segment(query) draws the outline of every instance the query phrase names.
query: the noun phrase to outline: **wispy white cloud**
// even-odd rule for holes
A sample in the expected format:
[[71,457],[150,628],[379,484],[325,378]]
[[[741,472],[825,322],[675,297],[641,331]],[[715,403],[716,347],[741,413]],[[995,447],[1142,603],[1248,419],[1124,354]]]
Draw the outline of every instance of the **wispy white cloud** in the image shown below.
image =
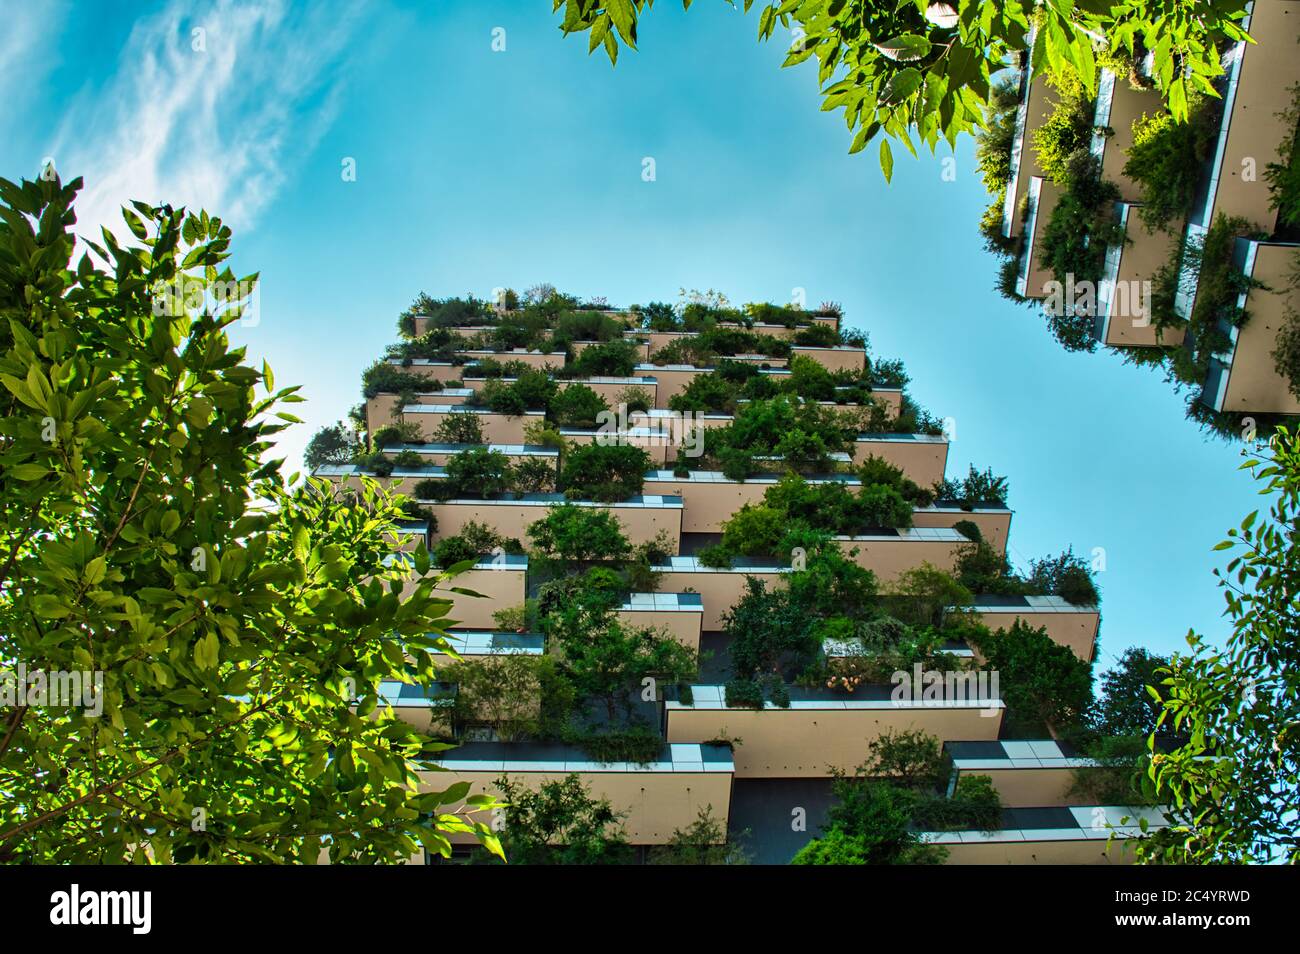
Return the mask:
[[206,208],[235,227],[250,227],[333,121],[350,44],[360,27],[359,4],[329,0],[291,9],[283,0],[174,0],[163,11],[138,21],[120,52],[116,71],[104,83],[83,89],[67,109],[52,153],[63,176],[84,175],[86,186],[78,202],[78,234],[91,237],[103,223],[119,231],[119,206],[132,199]]

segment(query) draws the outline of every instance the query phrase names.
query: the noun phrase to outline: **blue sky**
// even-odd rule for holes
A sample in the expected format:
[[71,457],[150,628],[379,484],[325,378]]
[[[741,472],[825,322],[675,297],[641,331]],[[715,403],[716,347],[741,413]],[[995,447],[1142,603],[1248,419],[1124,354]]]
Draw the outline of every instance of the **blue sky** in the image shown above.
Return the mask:
[[[305,426],[291,430],[282,451],[295,461],[312,430],[343,415],[359,398],[359,373],[394,337],[395,317],[421,289],[437,297],[547,281],[580,297],[603,295],[615,304],[675,299],[679,288],[718,288],[734,301],[789,300],[793,289],[844,305],[848,326],[868,331],[875,355],[904,358],[919,402],[956,425],[948,472],[960,476],[970,462],[1010,476],[1013,557],[1018,564],[1066,548],[1104,551],[1102,663],[1134,643],[1165,652],[1181,648],[1189,626],[1218,639],[1226,634],[1211,548],[1257,501],[1237,447],[1207,439],[1183,417],[1182,401],[1154,372],[1126,367],[1113,355],[1068,355],[1049,336],[1038,313],[1010,305],[992,291],[997,262],[983,251],[975,226],[986,203],[968,141],[957,149],[955,181],[945,181],[937,157],[915,161],[898,151],[893,185],[883,183],[873,149],[854,157],[840,116],[819,111],[815,67],[781,70],[778,43],[756,44],[756,21],[715,0],[699,0],[688,14],[665,0],[640,24],[641,52],[624,52],[615,70],[579,38],[562,39],[547,0],[346,3],[178,2],[169,5],[33,3],[8,12],[10,32],[0,42],[0,175],[30,178],[50,156],[65,177],[86,177],[82,223],[110,222],[120,202],[133,198],[205,207],[235,226],[235,271],[262,273],[261,322],[236,333],[255,359],[268,358],[280,383],[303,383]],[[655,182],[642,181],[644,158],[655,159]],[[505,30],[505,51],[491,49],[497,27]],[[354,160],[355,182],[340,174]]]

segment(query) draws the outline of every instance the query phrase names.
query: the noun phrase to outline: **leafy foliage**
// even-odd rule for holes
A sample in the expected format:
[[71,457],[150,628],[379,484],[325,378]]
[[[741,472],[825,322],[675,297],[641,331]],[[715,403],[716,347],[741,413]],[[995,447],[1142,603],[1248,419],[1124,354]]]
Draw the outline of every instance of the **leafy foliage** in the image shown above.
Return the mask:
[[1161,705],[1160,726],[1171,725],[1188,742],[1171,752],[1152,755],[1150,773],[1158,796],[1172,800],[1179,813],[1171,840],[1139,845],[1143,859],[1198,863],[1286,860],[1294,863],[1299,855],[1293,806],[1298,802],[1300,699],[1296,594],[1300,592],[1300,549],[1295,531],[1300,514],[1300,440],[1294,431],[1279,427],[1269,456],[1250,456],[1242,466],[1254,476],[1268,500],[1267,511],[1252,511],[1216,548],[1233,554],[1219,578],[1232,628],[1221,651],[1193,631],[1187,635],[1191,656],[1177,659],[1153,690]]
[[626,843],[622,824],[623,814],[615,811],[607,799],[594,799],[575,773],[560,780],[543,783],[537,791],[503,776],[495,782],[505,804],[502,843],[508,863],[519,865],[603,865],[632,863],[634,850]]
[[[424,848],[448,855],[448,833],[474,831],[495,851],[496,837],[451,811],[468,793],[463,783],[438,793],[420,784],[439,747],[380,704],[383,680],[433,684],[448,602],[422,548],[411,557],[419,581],[403,599],[408,566],[386,563],[402,508],[371,481],[343,495],[321,482],[285,486],[265,453],[294,416],[279,407],[300,400],[294,387],[276,389],[269,367],[250,368],[225,332],[240,316],[256,276],[239,283],[226,266],[232,231],[214,216],[136,202],[122,212],[135,241],[124,244],[106,230],[74,267],[73,201],[82,183],[43,179],[18,185],[0,179],[0,379],[4,386],[0,424],[0,659],[25,661],[29,669],[102,678],[102,688],[71,706],[7,706],[0,728],[0,858],[31,863],[315,862],[323,849],[332,861],[394,862]],[[187,283],[179,302],[162,288]],[[467,808],[491,807],[491,800],[474,797]]]
[[[1238,24],[1246,3],[1184,0],[1173,6],[1129,0],[1114,3],[1036,4],[1030,0],[1003,3],[851,2],[844,0],[775,0],[759,4],[758,37],[770,41],[778,27],[797,31],[782,66],[792,66],[816,57],[824,110],[841,110],[853,138],[849,151],[857,153],[883,132],[879,150],[882,170],[888,180],[893,170],[892,138],[915,154],[914,136],[933,151],[942,138],[955,148],[958,137],[979,127],[998,72],[1022,54],[1028,55],[1035,71],[1075,77],[1091,95],[1096,84],[1098,37],[1112,50],[1134,55],[1136,43],[1153,52],[1155,81],[1175,118],[1186,119],[1189,88],[1213,94],[1209,78],[1222,73],[1216,44],[1245,37]],[[563,33],[589,33],[589,51],[602,47],[614,64],[621,43],[636,49],[638,21],[654,0],[553,0],[556,12],[563,8]],[[753,0],[743,0],[745,12],[754,6]],[[1031,41],[1031,19],[1039,26]]]

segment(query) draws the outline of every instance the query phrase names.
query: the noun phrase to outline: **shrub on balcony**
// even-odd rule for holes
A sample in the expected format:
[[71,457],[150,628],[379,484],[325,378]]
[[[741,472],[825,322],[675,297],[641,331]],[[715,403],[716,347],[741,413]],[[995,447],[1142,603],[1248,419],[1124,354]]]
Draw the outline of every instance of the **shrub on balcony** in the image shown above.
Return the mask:
[[834,327],[827,325],[812,325],[799,329],[791,340],[795,346],[808,347],[836,347],[843,343],[840,334]]
[[588,428],[596,426],[602,413],[609,411],[608,403],[595,391],[584,384],[571,384],[559,390],[551,399],[549,406],[549,416],[559,427]]
[[791,863],[798,865],[867,865],[940,864],[948,855],[944,848],[921,843],[911,824],[915,800],[911,793],[887,783],[873,780],[839,778],[832,784],[836,802],[830,810],[828,823],[820,837],[812,840],[797,853]]
[[568,561],[582,562],[600,560],[620,560],[630,552],[631,546],[624,534],[622,524],[609,512],[601,509],[565,504],[550,509],[544,518],[527,527],[527,535],[534,546],[544,555]]
[[562,371],[563,376],[580,378],[598,376],[626,377],[632,375],[638,362],[639,350],[633,342],[620,339],[607,341],[585,347]]
[[1180,228],[1197,195],[1202,168],[1213,154],[1217,142],[1221,100],[1195,93],[1189,103],[1189,119],[1185,122],[1176,122],[1168,112],[1140,116],[1132,125],[1132,144],[1128,151],[1123,174],[1139,184],[1141,195],[1140,215],[1148,231]]
[[1282,117],[1288,131],[1278,150],[1279,161],[1268,163],[1263,176],[1269,185],[1272,207],[1277,209],[1279,225],[1292,229],[1300,229],[1300,83],[1292,88],[1293,97],[1290,105]]
[[509,459],[503,452],[477,447],[452,455],[447,462],[445,481],[454,497],[487,498],[505,493],[511,486],[511,468]]
[[616,406],[620,405],[626,408],[629,414],[634,412],[645,413],[654,408],[654,401],[649,391],[639,386],[630,386],[620,391],[616,398]]
[[556,470],[547,459],[535,457],[527,457],[511,468],[509,474],[510,489],[518,493],[536,493],[553,492],[556,484]]
[[387,361],[377,361],[367,368],[362,374],[363,395],[367,400],[381,393],[396,393],[410,392],[414,393],[442,391],[443,386],[441,382],[404,370],[401,366],[392,364]]
[[1053,183],[1064,184],[1070,177],[1070,164],[1081,153],[1086,153],[1090,147],[1093,129],[1094,105],[1081,81],[1072,74],[1067,75],[1053,72],[1046,75],[1046,82],[1056,93],[1056,102],[1046,121],[1032,132],[1032,140],[1040,168]]
[[1005,476],[995,476],[990,468],[980,472],[971,464],[967,477],[959,481],[943,478],[935,487],[935,494],[939,499],[953,502],[966,511],[972,510],[975,505],[981,503],[993,503],[1006,507],[1009,494],[1009,482]]
[[424,458],[418,452],[411,450],[404,450],[393,455],[392,461],[394,468],[398,468],[410,470],[422,468],[425,464]]
[[595,700],[603,704],[606,724],[615,724],[621,713],[624,722],[631,719],[635,703],[647,678],[670,685],[694,678],[698,670],[698,654],[670,636],[663,635],[650,628],[628,626],[618,619],[615,612],[616,602],[589,586],[571,587],[568,597],[543,614],[541,624],[549,643],[559,649],[565,671],[582,701]]
[[904,475],[902,469],[872,454],[866,458],[858,468],[856,473],[863,486],[878,485],[895,489],[903,499],[917,506],[926,506],[933,502],[935,495],[933,490],[921,487]]
[[304,464],[308,471],[314,471],[320,467],[329,464],[346,464],[351,462],[361,449],[361,445],[353,431],[341,422],[320,428],[309,441],[304,451]]
[[723,523],[722,547],[724,553],[746,556],[770,556],[775,553],[789,529],[786,515],[780,510],[764,504],[755,505],[746,503]]
[[621,501],[640,494],[644,484],[645,473],[649,467],[649,457],[643,449],[627,445],[594,443],[575,447],[566,455],[562,470],[562,482],[565,494],[572,499],[589,499],[607,503]]
[[380,450],[397,445],[408,443],[418,443],[423,440],[419,427],[412,422],[399,422],[378,428],[374,433],[371,441],[373,449]]
[[455,412],[446,415],[442,418],[434,432],[434,442],[452,444],[484,444],[484,439],[481,421],[475,413]]
[[607,799],[594,799],[576,774],[570,774],[562,780],[546,782],[536,792],[504,775],[495,784],[505,804],[501,841],[506,857],[512,865],[610,865],[631,863],[635,851],[627,844],[623,831],[624,813],[616,811]]
[[1063,732],[1076,727],[1092,703],[1092,676],[1090,664],[1084,662],[1069,648],[1053,641],[1042,627],[1034,628],[1017,619],[1009,629],[974,639],[975,647],[985,659],[983,668],[1000,674],[1001,694],[1007,706],[1006,718],[1014,731],[1026,733],[1028,737],[1040,737],[1043,731]]
[[1088,562],[1081,556],[1073,554],[1072,548],[1057,556],[1031,561],[1031,570],[1027,585],[1044,595],[1056,595],[1075,605],[1094,606],[1098,604],[1099,597]]

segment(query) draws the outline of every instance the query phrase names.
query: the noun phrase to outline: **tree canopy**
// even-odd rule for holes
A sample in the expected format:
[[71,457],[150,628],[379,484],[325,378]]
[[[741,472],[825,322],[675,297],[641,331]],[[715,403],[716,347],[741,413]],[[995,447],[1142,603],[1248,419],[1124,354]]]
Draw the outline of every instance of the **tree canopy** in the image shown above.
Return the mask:
[[432,686],[449,600],[422,549],[413,557],[419,584],[407,586],[407,566],[390,563],[400,503],[371,482],[347,496],[323,482],[284,481],[270,452],[274,435],[298,419],[280,407],[301,400],[295,387],[276,389],[269,367],[252,368],[225,333],[245,307],[257,276],[237,280],[227,267],[231,229],[207,214],[135,202],[122,215],[135,240],[123,244],[106,229],[74,265],[73,204],[82,180],[43,179],[19,185],[0,179],[0,774],[0,860],[47,863],[224,861],[315,862],[324,849],[332,861],[397,862],[424,848],[447,854],[450,832],[477,832],[491,851],[500,851],[491,832],[455,813],[469,785],[430,792],[423,783],[441,746],[400,720],[380,701],[380,683],[389,680]]
[[[789,31],[790,45],[782,66],[792,66],[816,57],[823,111],[841,110],[852,139],[849,152],[859,152],[880,135],[880,164],[887,180],[893,175],[892,138],[916,155],[916,140],[933,151],[941,139],[955,148],[958,137],[981,127],[999,73],[1025,54],[1036,73],[1050,67],[1055,74],[1075,76],[1094,94],[1099,55],[1137,57],[1152,52],[1154,80],[1176,120],[1187,120],[1189,93],[1217,95],[1210,80],[1222,72],[1217,44],[1246,38],[1240,24],[1247,0],[999,0],[990,3],[977,0],[767,0],[741,0],[745,13],[758,6],[758,39],[769,42],[779,26]],[[553,0],[553,11],[563,10],[562,33],[588,33],[590,53],[601,47],[616,64],[620,45],[637,48],[639,21],[655,0]],[[694,0],[682,0],[688,10]]]

